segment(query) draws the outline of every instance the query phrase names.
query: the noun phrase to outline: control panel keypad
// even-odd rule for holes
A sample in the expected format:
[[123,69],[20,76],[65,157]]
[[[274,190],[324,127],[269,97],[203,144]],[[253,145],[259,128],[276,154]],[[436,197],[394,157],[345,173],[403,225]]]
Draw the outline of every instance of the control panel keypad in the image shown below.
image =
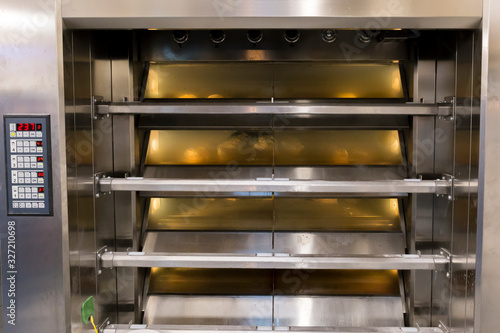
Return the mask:
[[49,167],[48,154],[45,148],[49,146],[48,123],[48,117],[6,117],[5,119],[8,147],[11,147],[7,151],[8,171],[9,191],[8,210],[10,215],[22,214],[39,215],[49,215],[51,212],[49,189],[50,184],[48,178]]

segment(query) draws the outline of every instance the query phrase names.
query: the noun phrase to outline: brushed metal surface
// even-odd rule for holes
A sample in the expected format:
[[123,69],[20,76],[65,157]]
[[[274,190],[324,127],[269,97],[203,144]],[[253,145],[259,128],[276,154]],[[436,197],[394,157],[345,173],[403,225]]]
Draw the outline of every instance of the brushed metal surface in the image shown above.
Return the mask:
[[[52,172],[53,216],[7,216],[6,203],[5,168],[1,167],[0,176],[2,185],[0,189],[0,218],[2,222],[0,228],[1,246],[3,314],[4,322],[3,331],[9,333],[43,331],[50,332],[70,332],[70,271],[69,267],[67,174],[66,165],[66,144],[63,78],[63,29],[60,8],[56,1],[50,1],[42,6],[36,1],[25,0],[13,2],[2,2],[0,14],[0,27],[2,36],[0,40],[0,72],[2,76],[0,83],[0,121],[1,125],[0,164],[5,166],[5,138],[3,117],[10,115],[32,115],[41,116],[50,115],[50,121]],[[15,221],[15,267],[8,267],[9,254],[8,239],[8,221]],[[15,296],[9,294],[11,284],[7,283],[8,271],[16,271]],[[11,300],[15,301],[15,322],[8,323],[14,316],[9,317]]]
[[361,194],[383,194],[387,196],[397,196],[410,193],[429,193],[446,194],[449,187],[448,181],[442,180],[406,180],[352,181],[298,181],[285,179],[281,180],[232,180],[202,179],[198,180],[182,179],[148,179],[140,177],[136,178],[103,178],[99,180],[100,190],[105,192],[114,191],[144,191],[170,193],[182,193],[192,195],[201,195],[207,197],[217,193],[237,193],[246,197],[252,193],[267,193],[271,192],[286,193],[300,193]]
[[472,262],[476,253],[475,240],[477,227],[475,222],[477,214],[477,206],[474,202],[478,192],[473,190],[472,178],[477,178],[477,174],[473,174],[478,165],[478,157],[474,152],[474,147],[478,146],[479,134],[475,127],[473,112],[475,88],[478,83],[479,73],[475,73],[474,52],[478,42],[473,33],[461,33],[457,39],[457,81],[456,94],[459,106],[456,110],[455,162],[455,177],[469,183],[469,192],[467,196],[461,196],[456,198],[454,206],[453,240],[452,251],[457,259],[462,258],[466,267],[461,267],[458,259],[452,266],[452,276],[451,281],[452,289],[449,306],[450,312],[450,327],[463,327],[465,331],[472,329],[474,321],[473,311],[474,291],[471,287],[474,283],[475,265],[468,266],[468,262]]
[[134,102],[124,103],[116,103],[109,105],[97,105],[98,113],[123,114],[173,114],[177,115],[182,114],[194,114],[198,115],[205,114],[227,115],[236,114],[296,114],[353,115],[437,115],[438,107],[433,104],[410,103],[388,104],[383,105],[359,103],[354,104],[340,103],[294,103],[293,101],[280,103],[272,103],[263,101],[254,103],[242,102],[237,103],[231,102],[219,102],[215,101],[210,103],[205,102],[201,103],[145,103],[138,103]]
[[[278,326],[289,326],[306,327],[327,326],[347,327],[402,326],[403,320],[401,301],[401,297],[326,297],[274,296],[274,303],[271,296],[246,296],[238,297],[224,296],[153,296],[149,297],[144,319],[144,323],[150,325],[235,325],[272,326],[273,322]],[[335,308],[343,310],[340,312],[330,311]]]
[[69,68],[65,68],[65,88],[73,93],[72,99],[70,94],[66,95],[66,116],[68,120],[66,131],[67,135],[68,181],[68,196],[73,199],[68,207],[71,262],[70,266],[71,278],[71,306],[72,310],[71,329],[75,331],[83,329],[83,324],[78,313],[82,304],[88,297],[96,295],[97,276],[95,270],[96,259],[93,253],[96,249],[93,192],[93,176],[91,138],[92,117],[91,112],[91,66],[90,35],[85,32],[74,32],[68,31],[67,33],[71,38],[68,42],[66,53],[66,61]]
[[317,180],[340,181],[358,180],[359,181],[368,181],[384,179],[391,180],[399,180],[407,178],[407,174],[404,165],[391,166],[389,165],[378,165],[374,166],[364,165],[358,165],[354,166],[325,166],[321,167],[311,166],[306,167],[296,166],[275,166],[274,171],[275,178],[283,178],[299,180]]
[[440,270],[445,271],[451,261],[442,255],[388,255],[314,256],[292,256],[277,254],[188,254],[177,253],[115,252],[108,251],[101,256],[101,267],[106,268],[126,267],[149,268],[155,267],[172,268],[195,268],[248,269],[316,269],[329,270],[333,269],[396,270]]
[[[362,165],[358,166],[323,166],[319,167],[315,166],[302,167],[298,166],[274,166],[274,178],[283,178],[299,180],[320,180],[343,181],[353,180],[366,181],[385,179],[390,180],[401,180],[407,178],[406,172],[404,166],[367,166]],[[210,178],[221,179],[247,179],[272,178],[273,172],[272,166],[238,166],[237,168],[218,166],[197,166],[193,165],[187,166],[157,166],[151,165],[145,167],[143,177],[148,178],[196,179],[206,179]]]
[[275,296],[274,301],[274,309],[275,325],[280,326],[297,326],[301,327],[320,326],[355,327],[365,327],[404,326],[401,297],[301,297]]
[[403,332],[414,333],[438,333],[442,332],[439,328],[423,327],[377,327],[355,328],[348,328],[330,327],[320,328],[316,327],[307,329],[294,327],[255,327],[239,326],[235,327],[227,326],[216,326],[209,329],[192,326],[158,325],[121,325],[111,324],[104,329],[103,333],[128,333],[141,332],[141,330],[152,330],[152,333],[214,333],[219,332],[230,333],[266,331],[275,331],[290,330],[299,333],[315,333],[319,332],[340,333],[399,333]]
[[277,253],[287,253],[295,255],[312,255],[316,254],[327,255],[336,255],[340,254],[349,255],[400,254],[404,252],[403,236],[399,233],[351,233],[347,232],[341,233],[289,233],[276,232],[274,235],[274,251]]
[[418,0],[401,3],[389,3],[383,0],[364,0],[353,3],[347,6],[343,0],[287,1],[274,2],[269,0],[243,1],[235,3],[191,0],[180,3],[174,2],[166,3],[160,0],[148,0],[139,4],[134,1],[113,0],[105,3],[74,0],[63,4],[63,18],[70,28],[86,28],[123,29],[140,28],[186,29],[251,28],[257,29],[268,28],[302,28],[306,29],[330,27],[334,21],[334,28],[376,28],[383,27],[388,29],[403,28],[476,28],[482,16],[481,1],[460,0],[435,2],[430,0]]
[[496,1],[484,0],[484,19],[482,29],[481,100],[480,127],[481,125],[480,144],[478,217],[477,252],[478,257],[476,278],[475,315],[474,330],[478,332],[487,332],[498,329],[499,322],[496,310],[500,294],[500,285],[496,282],[500,277],[500,267],[497,262],[500,252],[498,245],[498,236],[500,232],[500,226],[497,222],[500,205],[499,196],[499,181],[498,172],[500,164],[500,156],[497,147],[500,140],[500,133],[498,129],[500,125],[498,98],[500,94],[498,87],[498,82],[500,75],[500,45],[497,38],[500,27],[500,22],[497,18],[500,14],[500,3]]
[[[138,250],[140,237],[137,230],[137,219],[138,214],[137,210],[141,211],[136,199],[136,192],[115,194],[114,198],[114,202],[116,250],[122,251],[131,250]],[[133,117],[116,115],[112,117],[113,123],[113,166],[115,174],[127,173],[133,175],[136,169],[135,158],[135,125]],[[139,308],[139,297],[142,293],[142,288],[138,274],[137,270],[124,268],[117,271],[120,280],[117,289],[118,317],[118,322],[135,322],[140,319]],[[116,67],[113,72],[113,77],[118,76]],[[134,305],[132,310],[129,305]],[[127,70],[127,66],[122,70]]]
[[199,179],[206,179],[210,178],[217,179],[247,179],[272,178],[273,170],[272,166],[246,166],[242,165],[237,167],[227,166],[204,166],[192,165],[170,166],[157,166],[151,165],[145,167],[143,177],[148,178]]
[[254,233],[244,232],[237,233],[233,232],[148,232],[143,250],[145,252],[196,253],[272,253],[273,249],[273,234],[270,232]]
[[150,325],[160,325],[164,324],[175,325],[229,325],[272,326],[273,300],[272,296],[164,296],[151,295],[148,299],[144,315],[144,323]]
[[[86,169],[85,178],[93,181],[96,174],[101,173],[107,173],[113,170],[113,119],[106,117],[94,117],[94,108],[91,108],[90,112],[86,115],[90,121],[90,127],[82,130],[86,144],[90,144],[92,148],[91,168]],[[101,96],[107,100],[112,100],[112,88],[109,83],[112,79],[112,69],[110,55],[112,47],[103,35],[92,35],[90,49],[91,53],[91,77],[90,98],[93,105],[93,96]],[[91,236],[95,239],[95,247],[90,249],[92,254],[105,246],[115,250],[116,243],[115,207],[114,209],[115,198],[114,194],[98,196],[96,194],[97,190],[94,185],[92,192],[93,203],[91,220],[94,225],[95,234]],[[113,321],[118,321],[117,286],[117,276],[118,270],[112,270],[104,271],[100,274],[93,266],[90,272],[96,276],[95,301],[98,315],[96,317],[97,322],[103,321],[108,317]],[[80,79],[76,76],[75,80]]]
[[[206,230],[204,231],[224,230],[271,231],[273,226],[273,198],[192,198],[152,198],[148,214],[148,230]],[[251,238],[255,238],[259,234],[253,234]],[[237,239],[242,236],[235,236]]]
[[336,233],[327,232],[315,233],[281,232],[262,232],[258,233],[242,232],[209,232],[205,231],[191,232],[148,232],[143,250],[145,252],[184,253],[282,253],[294,255],[363,255],[386,254],[400,254],[405,252],[401,233],[354,233],[350,232]]
[[[401,232],[399,205],[398,200],[393,198],[285,198],[275,197],[275,230],[329,232],[350,232],[354,231],[361,232]],[[348,233],[347,235],[356,235]]]
[[[451,38],[450,32],[443,32],[438,35],[436,78],[436,101],[442,100],[447,96],[456,96],[457,81],[470,79],[470,74],[463,72],[463,79],[457,72],[457,56],[458,52],[457,37]],[[460,134],[456,132],[458,122],[438,118],[435,122],[435,141],[434,174],[455,174],[458,161],[456,153],[463,149],[469,150],[465,146],[457,147],[456,137]],[[434,210],[433,214],[432,253],[437,253],[442,248],[453,250],[455,242],[454,230],[456,230],[458,218],[454,216],[454,206],[459,203],[445,198],[436,197],[433,204]],[[449,317],[451,295],[454,291],[450,284],[446,274],[436,273],[432,277],[432,302],[433,308],[431,326],[439,325],[440,321],[451,327],[451,321]],[[455,121],[457,117],[455,113],[454,117]]]

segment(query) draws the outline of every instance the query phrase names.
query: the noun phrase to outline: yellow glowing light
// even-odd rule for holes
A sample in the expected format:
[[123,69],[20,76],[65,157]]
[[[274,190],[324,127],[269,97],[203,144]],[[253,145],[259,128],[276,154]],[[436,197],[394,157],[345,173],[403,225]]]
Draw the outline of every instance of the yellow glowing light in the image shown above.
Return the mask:
[[182,95],[178,98],[185,99],[191,99],[198,98],[195,95],[191,94],[184,94]]
[[153,198],[151,201],[151,214],[154,214],[157,210],[161,208],[161,200],[158,198]]
[[396,213],[399,213],[399,210],[398,199],[390,199],[390,206],[392,210]]
[[338,97],[341,98],[357,98],[357,95],[353,93],[339,93]]
[[213,94],[207,97],[210,99],[213,99],[224,98],[222,95],[218,94]]
[[396,131],[392,136],[390,145],[391,149],[391,152],[397,154],[401,152],[401,147],[399,137],[399,135]]
[[208,153],[206,149],[203,147],[200,147],[196,148],[191,148],[187,149],[184,153],[184,162],[188,164],[200,164],[207,156],[208,158]]
[[345,164],[349,164],[349,153],[346,149],[342,148],[337,148],[339,149],[335,149],[332,153],[332,163],[335,164],[341,164],[341,165]]
[[152,152],[158,152],[159,148],[159,132],[157,131],[151,131],[150,138]]
[[392,86],[393,90],[398,91],[401,89],[401,79],[400,74],[399,72],[395,72],[393,73],[393,77]]
[[149,75],[148,82],[149,80],[148,88],[148,92],[152,97],[156,97],[159,95],[159,91],[158,74],[156,71],[152,70],[150,70]]

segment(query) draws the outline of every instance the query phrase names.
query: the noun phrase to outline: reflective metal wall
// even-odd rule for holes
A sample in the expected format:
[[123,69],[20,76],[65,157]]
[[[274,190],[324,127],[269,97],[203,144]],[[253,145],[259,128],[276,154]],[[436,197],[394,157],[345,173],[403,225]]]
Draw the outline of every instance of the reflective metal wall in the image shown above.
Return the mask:
[[[63,73],[63,36],[61,12],[55,1],[44,3],[27,0],[13,2],[4,0],[1,5],[0,18],[1,35],[0,40],[0,117],[1,126],[0,163],[5,166],[4,116],[37,115],[50,116],[52,162],[53,216],[7,216],[7,193],[5,167],[0,168],[1,187],[0,192],[0,225],[2,264],[3,312],[4,332],[70,332],[70,274],[69,265],[70,255],[68,243],[68,206],[66,174],[66,146],[64,108]],[[11,235],[11,247],[7,245]]]
[[498,260],[499,253],[498,240],[500,232],[498,221],[499,201],[498,169],[500,165],[500,158],[498,148],[500,137],[498,129],[500,125],[499,108],[499,88],[498,84],[500,72],[500,45],[498,41],[500,6],[499,2],[486,0],[484,4],[484,20],[482,30],[482,46],[481,63],[482,67],[481,96],[481,117],[480,124],[481,130],[479,176],[478,221],[478,230],[477,245],[478,255],[476,283],[475,331],[486,332],[498,329],[498,317],[497,312],[500,289],[498,282],[500,275]]

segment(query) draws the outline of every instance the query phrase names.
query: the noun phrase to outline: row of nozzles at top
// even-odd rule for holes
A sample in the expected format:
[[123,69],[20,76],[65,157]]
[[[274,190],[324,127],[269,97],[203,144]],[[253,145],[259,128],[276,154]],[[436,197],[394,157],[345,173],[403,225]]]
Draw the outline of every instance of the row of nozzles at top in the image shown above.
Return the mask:
[[[211,30],[209,33],[209,37],[213,43],[218,44],[222,43],[226,38],[225,30]],[[285,30],[283,36],[286,42],[293,44],[299,41],[301,35],[298,30]],[[189,32],[185,30],[175,30],[173,33],[173,40],[179,44],[183,44],[189,40]],[[262,41],[263,37],[263,32],[260,30],[247,30],[247,38],[249,42],[256,44]],[[321,30],[321,38],[327,43],[333,43],[337,38],[337,31],[331,29]],[[358,31],[358,37],[361,42],[367,43],[372,40],[373,36],[364,31]]]

